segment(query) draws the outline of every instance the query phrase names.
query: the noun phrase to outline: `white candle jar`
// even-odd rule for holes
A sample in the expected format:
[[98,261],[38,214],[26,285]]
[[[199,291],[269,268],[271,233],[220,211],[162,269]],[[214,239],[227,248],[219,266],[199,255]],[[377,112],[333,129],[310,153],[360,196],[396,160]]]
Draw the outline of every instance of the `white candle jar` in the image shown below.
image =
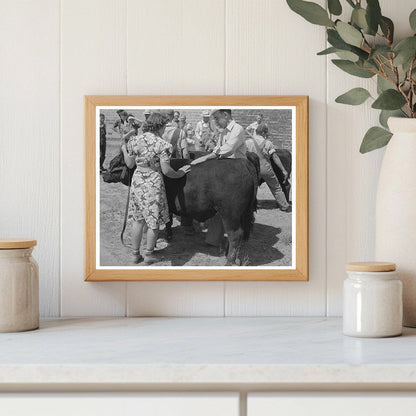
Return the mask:
[[343,294],[343,333],[348,336],[361,337],[389,337],[401,335],[402,331],[403,308],[402,303],[402,284],[397,276],[395,263],[373,262],[362,262],[360,263],[348,263],[347,269],[348,278],[344,281]]
[[39,327],[39,292],[38,265],[31,255],[33,248],[36,244],[36,240],[12,240],[0,240],[0,332],[14,332],[31,330]]

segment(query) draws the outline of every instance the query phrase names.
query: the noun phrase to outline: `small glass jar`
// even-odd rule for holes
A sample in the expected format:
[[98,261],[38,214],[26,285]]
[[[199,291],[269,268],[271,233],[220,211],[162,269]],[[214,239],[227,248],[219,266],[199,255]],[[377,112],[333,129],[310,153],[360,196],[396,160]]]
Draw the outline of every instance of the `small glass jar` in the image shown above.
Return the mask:
[[374,262],[347,263],[347,270],[348,278],[344,280],[343,293],[343,333],[348,336],[361,337],[389,337],[401,335],[403,314],[402,299],[402,284],[397,275],[395,263]]
[[0,332],[14,332],[31,330],[39,327],[39,292],[38,265],[31,255],[33,248],[36,244],[36,240],[22,240],[14,239],[0,240]]

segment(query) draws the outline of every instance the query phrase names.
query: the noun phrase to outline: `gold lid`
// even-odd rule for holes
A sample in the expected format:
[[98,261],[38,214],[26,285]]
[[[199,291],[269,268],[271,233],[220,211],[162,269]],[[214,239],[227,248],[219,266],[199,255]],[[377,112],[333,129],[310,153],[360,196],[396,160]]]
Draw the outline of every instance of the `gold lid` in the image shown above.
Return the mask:
[[396,264],[389,262],[354,262],[346,264],[346,271],[371,272],[387,272],[396,270]]
[[0,239],[0,249],[19,249],[28,248],[36,246],[37,242],[36,240],[24,239],[19,239],[15,238],[17,239]]

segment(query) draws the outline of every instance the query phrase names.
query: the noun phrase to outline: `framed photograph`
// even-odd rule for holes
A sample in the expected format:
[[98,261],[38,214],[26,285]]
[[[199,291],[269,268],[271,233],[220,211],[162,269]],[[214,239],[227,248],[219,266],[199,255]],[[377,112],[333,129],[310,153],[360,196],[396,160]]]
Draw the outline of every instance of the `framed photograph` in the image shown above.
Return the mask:
[[85,128],[86,268],[85,281],[206,281],[213,280],[236,281],[308,281],[308,96],[85,96]]

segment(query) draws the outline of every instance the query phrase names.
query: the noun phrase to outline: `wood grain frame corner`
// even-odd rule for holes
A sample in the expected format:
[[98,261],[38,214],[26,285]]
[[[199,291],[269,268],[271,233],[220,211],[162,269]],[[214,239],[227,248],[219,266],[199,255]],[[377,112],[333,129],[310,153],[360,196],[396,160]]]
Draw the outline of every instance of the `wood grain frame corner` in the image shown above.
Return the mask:
[[[307,96],[84,96],[85,120],[85,273],[85,281],[92,281],[308,281],[309,247],[309,186],[308,182],[309,126],[309,101]],[[167,268],[166,270],[145,269],[131,270],[102,270],[96,268],[96,176],[97,172],[96,159],[96,106],[160,106],[162,105],[173,106],[264,106],[296,106],[296,112],[296,269],[285,269],[275,270],[267,269],[249,270],[234,268],[223,270],[213,268],[212,270]]]

